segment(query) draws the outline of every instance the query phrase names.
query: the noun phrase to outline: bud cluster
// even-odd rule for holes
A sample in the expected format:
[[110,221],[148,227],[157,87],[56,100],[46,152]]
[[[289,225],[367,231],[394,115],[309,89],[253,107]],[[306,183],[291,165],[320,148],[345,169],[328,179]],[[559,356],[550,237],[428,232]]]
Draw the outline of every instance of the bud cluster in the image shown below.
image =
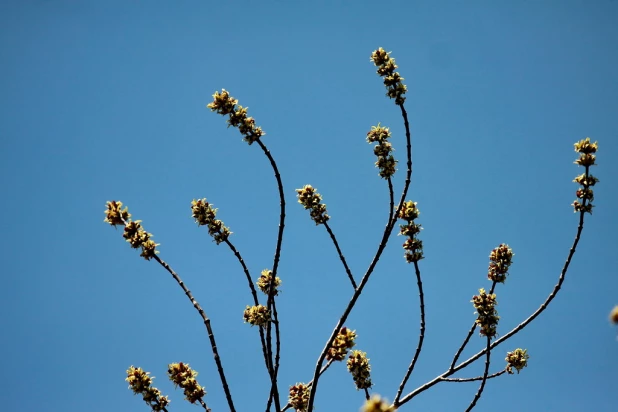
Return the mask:
[[109,201],[106,204],[107,208],[105,212],[106,217],[103,221],[111,224],[112,226],[123,225],[124,229],[123,237],[128,241],[133,249],[141,248],[142,251],[140,255],[148,261],[160,252],[155,247],[160,246],[151,239],[153,235],[145,231],[141,225],[141,220],[131,221],[127,206],[122,210],[122,202],[118,201]]
[[395,412],[396,408],[391,406],[383,399],[378,395],[374,395],[371,399],[366,401],[365,405],[361,409],[362,412]]
[[350,355],[347,361],[347,367],[352,376],[358,390],[371,388],[372,386],[370,375],[371,368],[366,353],[359,350],[353,350]]
[[576,152],[580,153],[579,157],[574,163],[585,167],[585,172],[574,179],[573,181],[583,186],[576,191],[577,198],[572,204],[575,212],[586,212],[592,214],[594,196],[593,189],[590,188],[600,181],[589,173],[589,167],[595,165],[596,157],[594,154],[598,149],[598,142],[591,143],[589,137],[574,144]]
[[355,346],[356,332],[352,331],[345,327],[342,327],[338,333],[334,341],[328,351],[326,355],[326,360],[342,361],[347,356],[348,350]]
[[230,96],[229,92],[224,89],[223,88],[220,94],[218,91],[213,94],[214,101],[206,106],[211,109],[211,111],[216,112],[222,115],[229,115],[229,118],[227,122],[229,126],[237,127],[243,136],[243,140],[247,142],[250,145],[265,134],[261,128],[255,126],[255,120],[251,117],[247,116],[247,108],[243,108],[241,105],[237,105],[238,100]]
[[500,244],[498,247],[494,248],[490,254],[490,261],[488,271],[488,279],[498,283],[504,283],[508,274],[509,267],[512,263],[512,258],[514,255],[511,248],[506,244]]
[[202,399],[206,394],[206,392],[202,386],[200,386],[196,379],[195,379],[198,373],[190,368],[189,364],[181,363],[168,364],[168,373],[169,379],[173,382],[176,387],[181,387],[184,391],[185,399],[192,404]]
[[480,328],[480,334],[494,339],[497,333],[496,329],[499,318],[495,306],[497,305],[496,294],[487,294],[485,289],[481,288],[478,295],[473,296],[471,303],[472,302],[478,316],[475,322]]
[[422,229],[421,225],[413,222],[419,216],[420,212],[417,207],[417,202],[407,201],[402,206],[397,217],[408,222],[404,225],[400,225],[400,235],[408,236],[408,239],[404,242],[403,247],[406,251],[405,256],[407,263],[417,262],[424,258],[423,253],[423,245],[421,240],[417,238],[418,235]]
[[310,386],[306,384],[302,383],[298,383],[290,387],[289,392],[289,396],[288,401],[290,405],[294,408],[296,412],[306,412],[307,410],[310,393]]
[[[272,270],[264,269],[256,283],[261,291],[265,294],[269,296],[269,291],[272,278]],[[281,279],[276,276],[273,282],[274,290],[273,295],[276,296],[279,292],[277,288],[281,283]]]
[[379,174],[381,177],[386,179],[391,177],[395,174],[397,162],[391,154],[394,150],[391,144],[388,140],[391,135],[389,128],[381,127],[379,123],[378,126],[372,126],[371,131],[367,133],[367,142],[372,143],[377,142],[377,144],[374,148],[374,153],[378,158],[375,164],[379,169]]
[[254,306],[247,306],[245,310],[243,315],[245,323],[249,323],[253,326],[263,326],[267,324],[270,320],[270,312],[266,306],[260,305],[256,305]]
[[509,374],[513,374],[513,369],[514,367],[519,375],[520,370],[526,367],[529,356],[527,353],[527,350],[519,348],[511,352],[507,352],[507,355],[505,359],[507,361],[507,365],[506,369]]
[[107,210],[105,211],[106,217],[103,221],[113,226],[121,225],[124,226],[126,222],[130,220],[131,215],[128,211],[128,207],[122,208],[123,203],[119,201],[106,201]]
[[198,226],[207,225],[209,234],[217,244],[219,244],[227,240],[232,233],[229,228],[225,226],[221,220],[216,219],[216,214],[218,209],[212,207],[213,206],[205,199],[193,200],[191,205],[192,215],[198,225]]
[[299,203],[303,205],[304,209],[310,209],[310,218],[315,221],[316,225],[323,224],[329,220],[330,216],[327,214],[326,205],[321,203],[322,197],[311,185],[306,185],[301,189],[296,189]]
[[397,105],[402,105],[405,101],[404,95],[407,91],[407,87],[403,83],[404,78],[395,70],[399,67],[395,63],[395,59],[390,57],[390,52],[387,53],[383,48],[379,48],[372,53],[371,60],[377,68],[377,74],[384,78],[384,84],[387,89],[387,96],[390,98],[394,98]]
[[127,377],[125,380],[129,383],[129,387],[133,392],[135,394],[142,394],[143,400],[151,406],[153,411],[162,411],[170,402],[167,396],[161,396],[161,392],[156,388],[152,387],[152,378],[148,375],[151,373],[143,371],[141,368],[136,368],[132,365],[127,371]]

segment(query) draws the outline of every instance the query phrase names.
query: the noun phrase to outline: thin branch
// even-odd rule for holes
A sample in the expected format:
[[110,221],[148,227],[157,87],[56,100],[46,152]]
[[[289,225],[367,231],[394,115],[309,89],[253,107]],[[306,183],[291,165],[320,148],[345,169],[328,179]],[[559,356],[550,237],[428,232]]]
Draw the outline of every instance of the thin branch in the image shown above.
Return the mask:
[[[246,276],[248,283],[255,305],[259,305],[259,302],[257,292],[252,280],[250,273],[241,255],[232,243],[226,238],[224,241],[230,249],[234,254],[241,265]],[[267,348],[263,329],[259,327],[259,331],[263,354],[266,366],[270,376],[272,380],[272,378],[274,371],[267,354]]]
[[417,281],[417,285],[419,293],[420,319],[420,332],[417,347],[413,358],[397,392],[394,402],[397,402],[401,396],[407,382],[413,370],[421,352],[425,334],[425,309],[423,288],[420,270],[418,265],[418,261],[415,261],[414,264]]
[[323,224],[327,230],[336,249],[340,259],[344,267],[352,285],[355,290],[357,286],[352,273],[340,248],[337,240],[327,221],[323,223]]
[[169,272],[173,277],[182,289],[200,315],[206,327],[214,358],[229,408],[231,412],[235,412],[235,409],[230,391],[225,376],[220,357],[217,347],[213,331],[210,322],[210,320],[206,315],[204,311],[176,272],[174,272],[170,266],[156,255],[152,257]]
[[[535,312],[505,335],[493,342],[489,348],[491,350],[523,329],[538,316],[542,313],[556,296],[560,289],[563,283],[574,253],[581,237],[584,225],[584,217],[585,211],[580,211],[579,222],[576,235],[565,263],[559,277],[558,282],[546,299]],[[488,349],[485,348],[467,360],[453,368],[451,368],[439,376],[419,387],[405,396],[397,403],[392,406],[398,407],[408,402],[414,397],[435,385],[454,373],[464,368],[485,354]],[[586,205],[586,199],[584,199],[583,204]]]
[[365,388],[364,390],[365,394],[365,397],[368,402],[370,399],[370,397],[369,390]]
[[388,220],[392,222],[395,207],[394,202],[394,191],[391,176],[387,179],[389,191],[389,200],[390,198],[389,205],[389,216]]
[[487,381],[490,364],[491,351],[490,348],[491,343],[491,339],[488,335],[487,339],[486,356],[485,368],[482,380],[478,390],[469,406],[465,412],[469,412],[475,407],[477,402],[480,398],[484,389],[485,385]]
[[[478,377],[470,378],[446,378],[442,379],[442,381],[447,382],[468,382],[479,381],[483,379],[483,376],[476,376]],[[487,376],[487,379],[490,379],[498,377],[502,375],[508,371],[505,369],[503,370]]]
[[474,322],[461,345],[457,351],[453,359],[449,368],[449,370],[453,370],[454,367],[461,354],[467,345],[475,330],[477,326],[476,322]]
[[281,343],[279,325],[278,315],[277,310],[276,301],[273,300],[273,305],[272,305],[274,317],[275,327],[275,353],[274,374],[275,382],[273,386],[273,395],[275,398],[275,403],[277,412],[281,410],[281,407],[279,403],[279,396],[278,389],[276,383],[277,378],[280,365],[280,359]]
[[[285,200],[284,191],[280,174],[278,168],[274,159],[270,152],[263,142],[258,138],[256,141],[268,159],[272,167],[277,183],[280,201],[280,213],[279,226],[273,264],[272,275],[270,281],[267,308],[271,312],[274,302],[274,284],[276,277],[281,254],[281,250],[285,225]],[[273,322],[268,321],[266,337],[268,349],[267,352],[272,362],[272,336],[271,331],[273,323],[275,324],[276,334],[279,335],[279,323],[276,311],[273,312]],[[281,411],[277,382],[278,367],[274,369],[274,374],[271,378],[274,396],[275,407],[277,411]]]
[[204,409],[207,412],[211,412],[211,410],[204,401],[200,398],[199,401],[201,405]]
[[[467,335],[462,344],[456,353],[453,359],[449,368],[449,370],[452,370],[455,366],[455,365],[461,354],[467,345],[477,326],[476,321],[475,321],[469,331]],[[497,283],[496,281],[493,281],[489,295],[493,294],[495,288]]]
[[412,166],[411,135],[407,113],[403,104],[399,105],[404,121],[407,146],[407,167],[406,178],[400,201],[397,208],[397,211],[387,224],[381,241],[377,251],[370,265],[344,311],[321,353],[316,363],[313,379],[314,384],[312,385],[308,402],[308,410],[312,411],[319,379],[321,366],[326,356],[328,350],[332,344],[339,331],[347,319],[375,268],[385,248],[396,222],[397,216],[402,208],[411,182]]

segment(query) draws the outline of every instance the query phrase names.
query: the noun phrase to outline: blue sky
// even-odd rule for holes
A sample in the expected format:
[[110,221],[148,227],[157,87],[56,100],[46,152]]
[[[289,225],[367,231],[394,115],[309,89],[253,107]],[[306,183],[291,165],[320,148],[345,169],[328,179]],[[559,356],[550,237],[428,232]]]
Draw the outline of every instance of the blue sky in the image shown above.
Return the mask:
[[[180,289],[159,265],[142,260],[102,218],[106,200],[121,200],[160,244],[161,256],[179,273],[210,316],[238,411],[263,410],[268,385],[255,329],[242,323],[242,310],[251,300],[241,267],[224,245],[217,246],[190,218],[190,200],[205,197],[215,205],[254,276],[272,265],[278,218],[278,201],[274,177],[265,156],[205,107],[215,90],[228,89],[268,133],[264,138],[281,170],[288,206],[280,273],[284,289],[278,302],[283,338],[281,388],[310,379],[318,354],[353,293],[324,227],[316,227],[296,200],[294,189],[312,183],[324,197],[335,233],[357,279],[361,277],[376,250],[387,213],[387,187],[377,174],[366,132],[379,122],[391,128],[397,158],[404,160],[403,122],[368,57],[379,46],[393,52],[409,90],[407,103],[413,138],[414,171],[409,198],[418,202],[426,259],[421,262],[427,312],[425,348],[407,388],[411,390],[443,372],[474,319],[471,296],[491,283],[485,278],[490,250],[505,241],[516,253],[508,283],[497,288],[501,335],[519,323],[542,303],[556,282],[576,231],[577,219],[570,206],[577,188],[574,142],[587,136],[599,141],[596,201],[561,293],[536,321],[496,350],[491,370],[503,369],[505,352],[521,346],[530,351],[530,366],[520,374],[489,381],[477,411],[611,411],[616,404],[617,330],[608,323],[608,313],[618,301],[616,218],[617,187],[618,1],[541,1],[307,2],[35,1],[0,4],[0,128],[1,142],[3,291],[1,404],[8,411],[147,411],[146,405],[126,388],[125,371],[132,364],[152,372],[157,387],[172,398],[171,411],[195,410],[166,378],[167,363],[183,361],[197,369],[213,412],[227,410],[203,324]],[[358,332],[357,348],[367,352],[372,364],[374,390],[391,400],[415,349],[418,332],[418,296],[412,267],[404,263],[401,238],[393,237],[347,325]],[[364,401],[341,364],[321,378],[315,409],[357,411]],[[478,385],[441,383],[404,406],[401,410],[444,411],[465,410]],[[463,356],[475,354],[485,342],[476,334]],[[482,368],[482,360],[457,376],[475,376]],[[397,191],[402,186],[403,168],[395,176]]]

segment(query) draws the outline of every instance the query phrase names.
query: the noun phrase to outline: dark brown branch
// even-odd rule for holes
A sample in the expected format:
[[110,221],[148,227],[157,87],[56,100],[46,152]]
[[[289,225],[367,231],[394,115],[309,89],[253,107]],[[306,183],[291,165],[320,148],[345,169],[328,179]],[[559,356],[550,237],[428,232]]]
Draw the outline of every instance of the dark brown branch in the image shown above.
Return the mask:
[[204,401],[200,398],[199,400],[200,404],[204,409],[207,412],[211,412],[211,410]]
[[410,365],[398,389],[394,402],[397,402],[401,396],[407,382],[413,371],[422,349],[425,333],[425,313],[424,296],[421,275],[417,260],[414,264],[417,281],[417,285],[419,293],[420,319],[420,330],[418,342],[416,350]]
[[397,217],[405,201],[411,180],[412,166],[411,135],[407,113],[403,104],[399,105],[404,121],[407,146],[407,167],[406,178],[400,201],[398,205],[396,213],[386,225],[383,236],[376,253],[370,265],[354,293],[347,306],[332,332],[316,363],[314,372],[313,381],[308,402],[308,410],[312,411],[320,375],[320,369],[328,351],[339,331],[347,319],[375,268],[387,244],[391,233],[395,225]]
[[[275,355],[275,359],[274,372],[273,376],[277,377],[280,364],[280,353],[281,343],[279,329],[276,324],[275,331],[276,346]],[[272,385],[267,405],[266,411],[270,411],[270,409],[273,398],[278,397],[278,393],[274,391],[277,389],[275,385]],[[273,301],[273,306],[274,320],[273,321],[278,323],[278,316],[277,312],[276,301]],[[277,412],[280,410],[280,405],[278,410],[277,408]]]
[[[476,322],[474,322],[462,344],[456,353],[453,359],[449,368],[449,371],[453,369],[461,354],[467,345],[477,326]],[[494,281],[492,283],[491,289],[489,293],[490,295],[493,294],[495,287],[497,283],[498,282]]]
[[476,322],[474,322],[461,345],[457,351],[453,359],[449,368],[449,370],[453,370],[457,361],[461,355],[461,354],[467,345],[475,330],[477,325]]
[[[524,328],[538,316],[542,313],[556,296],[560,289],[563,283],[574,253],[581,237],[584,225],[584,218],[585,210],[580,211],[579,222],[575,238],[559,277],[558,282],[546,299],[535,312],[505,335],[493,342],[490,346],[490,350],[494,348],[514,335]],[[393,406],[398,407],[406,403],[414,397],[435,385],[454,373],[464,368],[485,354],[488,349],[485,348],[465,361],[453,368],[449,368],[446,372],[421,386],[409,393]],[[586,204],[585,198],[582,204]],[[585,173],[588,174],[588,168]]]
[[[274,285],[276,277],[281,254],[281,250],[285,225],[285,200],[284,191],[280,174],[278,168],[274,159],[270,152],[261,140],[258,137],[257,142],[271,164],[277,183],[280,201],[280,213],[279,226],[273,264],[272,275],[270,281],[267,307],[269,311],[272,311],[275,293]],[[279,335],[279,323],[276,311],[273,312],[273,322],[268,322],[267,327],[266,339],[268,348],[267,352],[270,358],[271,366],[273,362],[272,355],[272,323],[275,323],[276,334]],[[274,368],[274,374],[271,379],[273,390],[276,411],[280,411],[281,409],[278,391],[277,378],[278,368]]]
[[[476,376],[478,377],[470,378],[445,378],[441,380],[444,382],[468,382],[479,381],[483,379],[483,376]],[[508,371],[505,369],[503,370],[487,376],[487,379],[490,379],[498,377],[502,375]]]
[[[258,295],[254,285],[249,271],[241,255],[235,247],[228,239],[223,240],[234,254],[241,265],[246,276],[252,296],[254,301],[254,305],[259,305]],[[259,331],[263,354],[266,366],[266,367],[272,380],[272,378],[274,371],[267,354],[267,350],[265,338],[263,329],[259,327]]]
[[478,390],[469,406],[465,412],[469,412],[475,407],[477,402],[480,398],[482,394],[487,381],[490,364],[491,352],[490,348],[491,344],[491,339],[488,335],[487,339],[486,354],[486,358],[485,367],[481,383]]
[[229,408],[231,412],[235,412],[235,409],[230,391],[226,379],[217,347],[213,331],[210,322],[210,320],[206,315],[204,311],[195,299],[189,289],[185,285],[176,272],[174,272],[170,266],[156,255],[152,257],[169,272],[173,277],[182,289],[200,315],[206,327],[214,358]]
[[327,230],[336,249],[340,259],[344,267],[352,285],[355,290],[357,286],[352,273],[340,248],[336,238],[333,232],[328,224],[328,222],[324,222],[323,224]]
[[395,208],[394,201],[394,191],[391,176],[387,179],[389,191],[389,221],[392,221]]

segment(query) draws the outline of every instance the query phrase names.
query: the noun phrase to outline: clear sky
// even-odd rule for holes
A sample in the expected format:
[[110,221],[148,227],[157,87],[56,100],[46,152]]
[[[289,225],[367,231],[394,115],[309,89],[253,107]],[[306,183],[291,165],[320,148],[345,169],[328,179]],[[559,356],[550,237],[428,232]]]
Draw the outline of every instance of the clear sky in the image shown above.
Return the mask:
[[[616,409],[617,331],[608,321],[609,310],[618,302],[616,218],[618,160],[618,1],[232,1],[38,1],[3,1],[0,5],[0,139],[2,202],[2,317],[0,403],[5,411],[148,411],[145,404],[128,390],[124,371],[132,364],[152,372],[157,387],[172,398],[171,411],[195,410],[166,378],[167,363],[184,361],[198,370],[213,412],[227,410],[203,324],[178,286],[157,263],[144,261],[122,238],[122,232],[103,223],[106,200],[121,200],[160,244],[161,256],[181,275],[211,319],[238,411],[264,411],[268,381],[261,358],[257,329],[242,323],[242,311],[252,301],[240,266],[225,245],[218,246],[190,218],[190,201],[204,196],[215,205],[255,278],[272,263],[278,220],[278,198],[272,171],[259,147],[242,142],[240,134],[205,107],[215,90],[228,89],[268,133],[264,138],[281,170],[288,206],[280,271],[284,289],[278,301],[283,340],[280,388],[309,380],[319,353],[353,292],[325,229],[315,225],[296,200],[294,189],[310,183],[320,190],[331,216],[331,225],[357,279],[363,274],[377,248],[387,215],[387,188],[374,166],[375,157],[364,136],[378,122],[391,128],[397,159],[405,159],[403,124],[398,108],[388,98],[369,56],[378,46],[393,52],[409,90],[407,103],[413,137],[414,169],[409,198],[418,202],[426,258],[420,263],[425,289],[427,328],[424,351],[407,388],[412,390],[445,371],[475,317],[470,300],[480,287],[489,287],[486,273],[490,249],[505,241],[516,253],[508,281],[497,288],[501,335],[526,318],[543,302],[556,282],[576,231],[577,217],[570,206],[578,186],[571,180],[584,170],[574,165],[573,142],[588,136],[599,141],[595,214],[587,216],[583,236],[560,295],[536,321],[495,350],[491,371],[502,370],[506,351],[527,347],[531,363],[521,373],[489,381],[477,411],[611,411]],[[358,332],[357,348],[367,352],[372,364],[374,390],[391,400],[417,345],[419,308],[413,267],[403,261],[402,237],[393,237],[347,325]],[[364,399],[341,364],[321,378],[316,405],[318,411],[357,411]],[[470,402],[479,384],[441,383],[404,406],[402,411],[461,411]],[[475,333],[464,359],[484,347],[484,340]],[[482,360],[456,376],[473,377],[483,369]],[[395,176],[397,192],[402,189],[403,167]]]

